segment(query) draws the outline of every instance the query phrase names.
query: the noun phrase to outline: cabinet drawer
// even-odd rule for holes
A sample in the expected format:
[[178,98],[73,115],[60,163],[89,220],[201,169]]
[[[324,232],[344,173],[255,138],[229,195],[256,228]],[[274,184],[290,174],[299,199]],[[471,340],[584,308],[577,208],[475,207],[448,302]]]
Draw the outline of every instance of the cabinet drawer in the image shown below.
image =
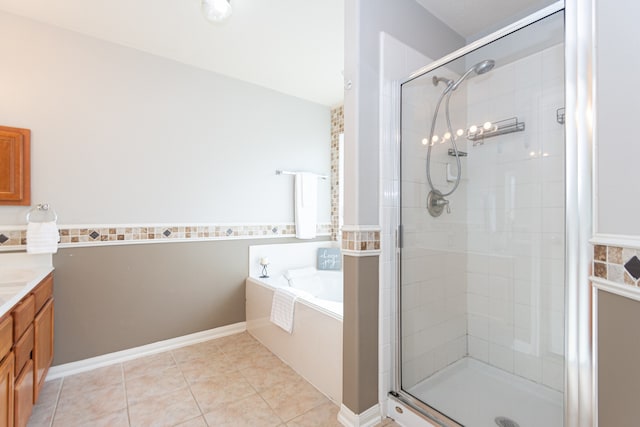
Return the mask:
[[15,374],[16,376],[20,373],[27,362],[31,360],[33,347],[34,347],[34,329],[33,325],[29,325],[26,332],[23,335],[16,343],[14,347],[15,365]]
[[52,295],[53,287],[53,275],[49,274],[46,278],[41,281],[41,282],[32,292],[35,297],[35,313],[37,314],[42,308]]
[[0,362],[10,350],[13,344],[13,321],[12,316],[7,316],[4,320],[0,321]]
[[14,385],[14,427],[26,427],[33,410],[33,362],[29,360],[23,371],[16,379]]
[[26,297],[19,303],[15,306],[12,312],[13,320],[13,333],[14,339],[19,339],[33,321],[35,316],[35,299],[34,295],[30,295]]

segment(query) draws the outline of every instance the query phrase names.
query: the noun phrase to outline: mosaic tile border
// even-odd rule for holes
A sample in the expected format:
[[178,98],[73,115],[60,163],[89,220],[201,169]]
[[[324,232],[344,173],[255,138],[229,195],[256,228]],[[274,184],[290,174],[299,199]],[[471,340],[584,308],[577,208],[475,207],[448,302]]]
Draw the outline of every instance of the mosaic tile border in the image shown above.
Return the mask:
[[342,229],[342,249],[348,251],[360,252],[371,251],[380,252],[380,239],[381,231],[377,230],[350,230]]
[[593,248],[593,262],[592,271],[594,276],[598,278],[605,279],[612,282],[636,287],[640,286],[640,249],[609,245],[595,244]]
[[332,240],[338,240],[339,231],[339,185],[340,181],[339,170],[339,135],[344,132],[344,106],[339,106],[331,110],[331,196],[331,226],[332,224],[331,237]]
[[[186,225],[133,225],[129,226],[113,225],[104,225],[73,227],[59,226],[60,247],[109,245],[111,244],[150,243],[166,241],[190,241],[242,239],[295,237],[295,224],[244,225]],[[26,248],[26,227],[0,228],[0,250],[20,250]],[[331,232],[331,224],[318,224],[317,229],[318,236],[329,236]]]

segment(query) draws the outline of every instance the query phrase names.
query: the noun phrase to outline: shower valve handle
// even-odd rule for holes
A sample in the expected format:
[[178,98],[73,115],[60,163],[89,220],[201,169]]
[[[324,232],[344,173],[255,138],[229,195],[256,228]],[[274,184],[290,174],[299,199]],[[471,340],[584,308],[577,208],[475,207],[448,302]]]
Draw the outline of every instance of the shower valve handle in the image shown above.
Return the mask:
[[447,213],[451,213],[451,209],[449,204],[449,200],[445,199],[442,195],[440,191],[433,189],[427,196],[427,210],[433,217],[437,217],[441,215],[446,206]]
[[451,212],[450,203],[449,205],[449,200],[442,198],[441,199],[437,199],[432,202],[436,205],[434,206],[445,207],[446,207],[446,210],[449,215]]

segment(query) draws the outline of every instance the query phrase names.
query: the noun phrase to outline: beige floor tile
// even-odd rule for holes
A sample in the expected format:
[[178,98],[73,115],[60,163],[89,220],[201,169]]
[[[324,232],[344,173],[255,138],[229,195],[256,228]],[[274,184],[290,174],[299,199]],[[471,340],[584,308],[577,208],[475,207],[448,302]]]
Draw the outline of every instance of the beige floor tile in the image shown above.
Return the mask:
[[206,357],[194,359],[187,362],[182,362],[178,364],[188,382],[192,383],[203,378],[222,375],[229,373],[236,372],[237,367],[228,361],[225,355],[221,353],[217,353]]
[[88,420],[81,420],[67,419],[58,421],[58,419],[54,420],[53,427],[129,427],[129,423],[128,414],[126,409],[122,409],[115,412],[107,414],[97,418]]
[[208,341],[206,342],[197,344],[172,350],[171,352],[175,360],[178,364],[196,359],[212,357],[213,356],[222,353],[217,344],[214,344],[215,341]]
[[163,353],[156,354],[149,356],[140,358],[129,361],[123,363],[125,378],[127,379],[145,375],[168,367],[175,366],[175,362],[170,352],[165,352]]
[[302,415],[288,422],[287,423],[287,427],[342,427],[337,418],[338,416],[339,408],[331,402],[327,402],[314,408]]
[[226,353],[228,358],[229,362],[239,370],[250,368],[272,368],[281,365],[282,361],[267,349],[262,346],[256,346],[258,347],[232,353]]
[[204,377],[197,381],[191,383],[191,390],[203,413],[209,412],[220,404],[232,402],[251,396],[257,393],[239,372],[232,372],[226,374],[210,377]]
[[218,405],[205,415],[208,424],[212,426],[245,427],[273,427],[281,424],[281,420],[269,406],[260,396],[256,394],[247,398],[231,402]]
[[224,351],[228,351],[232,350],[236,348],[240,348],[244,347],[248,345],[254,345],[260,343],[247,332],[242,332],[244,333],[235,334],[224,337],[214,340],[220,349]]
[[195,418],[190,420],[183,423],[178,424],[174,427],[207,427],[207,423],[205,421],[204,417],[200,416],[202,417]]
[[329,400],[311,385],[302,379],[285,383],[280,383],[260,393],[265,400],[274,410],[281,419],[286,422],[293,419],[322,404],[329,402]]
[[159,369],[152,371],[140,376],[135,376],[132,378],[127,377],[125,383],[127,400],[130,405],[134,403],[138,402],[169,393],[188,386],[184,376],[178,367],[174,365],[163,369]]
[[83,421],[94,420],[122,409],[126,408],[125,393],[123,384],[116,384],[103,387],[84,394],[79,394],[74,390],[70,390],[63,387],[54,417],[54,425],[75,425]]
[[201,414],[197,404],[188,388],[184,388],[174,392],[134,404],[129,406],[129,411],[130,423],[132,427],[169,427],[192,419],[197,417]]
[[62,391],[61,395],[70,394],[86,394],[98,389],[113,385],[122,384],[123,380],[122,369],[122,364],[117,364],[70,376],[64,378],[62,385]]
[[387,418],[385,418],[382,422],[376,425],[375,427],[400,427],[400,425],[396,423],[393,419]]
[[240,372],[249,383],[259,392],[263,391],[276,385],[283,382],[292,382],[300,379],[300,376],[292,369],[282,362],[278,361],[280,363],[274,363],[274,366],[270,367],[259,367],[253,366],[240,370]]
[[51,405],[42,405],[38,404],[34,406],[33,411],[28,423],[28,427],[50,427],[53,419],[55,408],[55,404]]
[[48,406],[55,405],[59,396],[62,384],[62,378],[50,381],[46,381],[43,386],[39,393],[38,398],[38,404],[41,405]]

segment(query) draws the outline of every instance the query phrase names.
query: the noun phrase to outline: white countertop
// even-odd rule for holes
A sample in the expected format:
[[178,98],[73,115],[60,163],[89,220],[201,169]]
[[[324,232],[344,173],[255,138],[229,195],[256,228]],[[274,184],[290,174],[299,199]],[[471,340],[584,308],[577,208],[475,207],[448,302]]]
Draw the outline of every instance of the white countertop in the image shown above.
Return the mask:
[[6,313],[17,303],[24,297],[30,293],[40,281],[46,277],[53,269],[52,262],[52,258],[50,254],[39,254],[35,255],[19,252],[21,253],[10,253],[0,254],[0,317]]

